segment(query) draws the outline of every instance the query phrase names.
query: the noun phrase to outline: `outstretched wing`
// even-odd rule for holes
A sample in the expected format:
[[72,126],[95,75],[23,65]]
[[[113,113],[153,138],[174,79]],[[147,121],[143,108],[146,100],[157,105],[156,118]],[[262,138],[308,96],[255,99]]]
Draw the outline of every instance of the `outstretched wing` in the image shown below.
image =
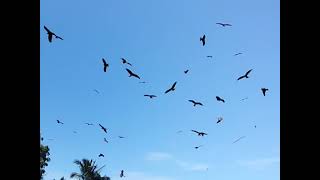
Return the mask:
[[59,39],[63,40],[64,39],[59,36],[55,35],[56,38]]
[[245,76],[242,76],[237,79],[238,80],[243,79]]
[[171,88],[167,90],[166,89],[165,94],[171,91],[172,89]]
[[248,75],[252,70],[251,68],[250,70],[246,72],[245,76],[249,76]]
[[136,74],[132,73],[132,76],[136,77],[136,78],[140,79],[140,77]]
[[129,74],[129,75],[133,75],[132,71],[126,68],[126,69]]
[[195,130],[190,130],[193,132],[199,133],[201,133]]
[[48,33],[52,33],[45,25],[44,28],[47,32]]
[[187,101],[191,102],[195,104],[196,102],[193,100],[189,100]]
[[174,89],[177,83],[176,81],[172,86],[171,89]]

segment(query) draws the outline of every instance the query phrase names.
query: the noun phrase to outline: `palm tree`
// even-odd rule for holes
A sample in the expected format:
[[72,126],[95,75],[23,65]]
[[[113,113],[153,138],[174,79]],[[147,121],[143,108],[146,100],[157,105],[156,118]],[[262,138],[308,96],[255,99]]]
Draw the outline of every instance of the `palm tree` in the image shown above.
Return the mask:
[[70,176],[70,178],[76,178],[80,180],[110,180],[110,178],[105,176],[103,177],[101,177],[100,172],[101,170],[104,166],[98,169],[97,164],[96,166],[95,161],[86,159],[82,159],[81,161],[79,160],[75,160],[74,163],[79,166],[80,170],[80,173],[73,172]]

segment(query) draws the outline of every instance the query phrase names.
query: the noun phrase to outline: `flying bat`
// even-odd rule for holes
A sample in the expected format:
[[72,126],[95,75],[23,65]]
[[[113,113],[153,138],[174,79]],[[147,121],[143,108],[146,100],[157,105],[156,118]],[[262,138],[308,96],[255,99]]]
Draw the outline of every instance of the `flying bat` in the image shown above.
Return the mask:
[[99,125],[105,133],[107,133],[107,129],[100,124]]
[[224,104],[225,102],[226,101],[218,96],[216,96],[217,101],[222,101]]
[[221,122],[222,122],[223,118],[221,117],[219,117],[217,123],[217,124]]
[[52,37],[55,36],[55,38],[63,40],[62,38],[58,36],[47,28],[45,25],[44,28],[47,32],[48,36],[48,39],[51,44],[52,40]]
[[248,77],[249,73],[254,69],[250,69],[250,70],[246,72],[246,74],[242,76],[237,79],[238,80],[245,78],[250,78]]
[[125,138],[126,137],[120,136],[117,137],[121,138]]
[[127,72],[129,73],[129,77],[131,77],[132,76],[137,78],[140,79],[140,77],[136,74],[135,74],[130,70],[126,68]]
[[212,58],[211,54],[210,56],[207,56],[207,58]]
[[205,44],[205,40],[206,36],[204,34],[203,37],[200,37],[200,42],[201,40],[204,47]]
[[104,140],[107,144],[108,142],[108,141],[105,137]]
[[148,83],[144,81],[140,81],[142,82],[138,82],[141,83]]
[[199,132],[195,130],[192,130],[190,131],[194,132],[198,134],[198,136],[202,136],[207,135],[207,134],[203,132]]
[[94,125],[91,123],[84,123],[88,125]]
[[187,74],[189,70],[185,70],[184,73]]
[[202,145],[194,147],[196,149],[200,148],[201,147],[203,146]]
[[234,54],[234,56],[236,56],[241,54],[243,53],[238,53]]
[[127,64],[131,66],[133,65],[126,60],[127,59],[121,58],[122,60],[123,65],[124,64]]
[[245,138],[245,136],[243,136],[239,138],[235,141],[232,143],[235,143],[242,139],[243,138]]
[[120,175],[121,178],[126,176],[124,176],[124,171],[122,169]]
[[158,96],[155,95],[143,95],[150,98],[151,99]]
[[100,153],[98,156],[99,157],[104,157],[104,155]]
[[174,91],[175,89],[175,85],[176,87],[177,82],[173,82],[175,83],[171,86],[171,88],[165,91],[165,94],[171,91]]
[[193,106],[199,105],[203,106],[203,104],[199,102],[197,102],[193,100],[188,100],[188,101],[193,103]]
[[106,71],[109,66],[109,65],[103,57],[102,59],[104,67],[104,72],[106,72]]
[[98,94],[99,94],[101,93],[97,90],[96,89],[92,90],[94,91]]
[[241,101],[248,99],[248,97],[241,99]]
[[266,95],[266,91],[270,90],[266,88],[261,88],[262,92],[264,96]]
[[222,26],[224,27],[227,26],[233,26],[231,24],[223,23],[215,23]]

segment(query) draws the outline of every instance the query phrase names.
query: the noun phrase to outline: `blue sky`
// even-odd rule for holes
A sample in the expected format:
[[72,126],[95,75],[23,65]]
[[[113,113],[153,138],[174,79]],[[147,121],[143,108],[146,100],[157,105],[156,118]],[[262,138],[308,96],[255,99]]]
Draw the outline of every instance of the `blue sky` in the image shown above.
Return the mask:
[[[41,75],[40,114],[41,132],[45,139],[43,143],[50,146],[51,161],[46,169],[45,179],[68,177],[79,169],[72,163],[76,159],[88,158],[96,160],[99,166],[107,165],[101,172],[115,179],[119,179],[119,173],[123,168],[127,180],[142,180],[146,179],[167,180],[218,179],[261,180],[280,179],[279,159],[280,155],[280,20],[279,1],[271,0],[256,1],[252,0],[235,1],[185,0],[96,0],[90,1],[78,0],[41,1],[40,18],[40,51]],[[48,43],[44,25],[65,40],[54,39],[52,43]],[[129,78],[125,67],[140,75],[141,79]],[[235,81],[249,69],[253,69],[249,79]],[[203,107],[193,107],[188,99],[193,99],[204,103]],[[192,129],[208,132],[208,136],[200,137],[190,131]],[[176,92],[163,93],[177,80]],[[105,74],[101,58],[106,59],[110,66]],[[206,45],[202,47],[199,37],[206,34]],[[120,58],[126,58],[133,66],[122,65]],[[230,23],[233,27],[220,27],[216,22]],[[107,135],[99,128],[98,122],[108,129]],[[262,86],[269,89],[265,98],[261,92]],[[226,103],[216,102],[215,95],[225,99]],[[158,98],[150,99],[143,94],[156,94]],[[221,124],[215,124],[219,116],[225,118]],[[234,144],[231,143],[241,136],[246,137]],[[61,120],[65,125],[56,124],[56,119]],[[103,153],[106,157],[98,158],[98,153]],[[86,126],[85,122],[93,123],[95,126]],[[104,143],[103,138],[109,139],[109,144]],[[193,146],[205,145],[196,150]],[[189,68],[188,75],[182,72]],[[239,52],[243,52],[238,56],[232,56]],[[143,85],[138,81],[148,81]],[[96,88],[101,94],[94,93]],[[212,59],[205,57],[212,54]],[[118,136],[126,136],[120,140]]]

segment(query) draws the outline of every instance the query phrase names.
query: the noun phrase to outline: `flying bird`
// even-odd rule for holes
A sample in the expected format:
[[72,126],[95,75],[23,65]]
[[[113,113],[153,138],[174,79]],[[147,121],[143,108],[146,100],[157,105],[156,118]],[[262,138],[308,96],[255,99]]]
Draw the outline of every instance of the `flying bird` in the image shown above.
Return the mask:
[[217,101],[222,101],[224,104],[225,102],[226,101],[218,96],[216,96]]
[[64,123],[58,120],[56,120],[58,124],[64,124]]
[[104,157],[104,155],[100,153],[98,157]]
[[104,67],[104,72],[106,72],[106,71],[109,66],[109,65],[103,57],[102,59]]
[[144,81],[140,81],[142,82],[138,82],[141,83],[148,83]]
[[200,148],[201,147],[203,146],[202,145],[194,147],[196,149]]
[[270,90],[266,88],[261,88],[263,94],[265,97],[266,91]]
[[145,94],[147,95],[143,95],[150,98],[151,99],[158,96],[154,95],[149,95]]
[[107,129],[100,124],[99,125],[105,133],[107,133]]
[[137,78],[140,79],[140,77],[136,74],[135,74],[130,70],[126,68],[127,72],[129,73],[129,77],[131,77],[132,76]]
[[45,25],[44,28],[47,32],[48,36],[48,39],[51,44],[52,40],[52,37],[55,36],[55,38],[63,40],[62,38],[58,36],[47,28]]
[[241,54],[243,53],[238,53],[234,54],[234,56],[236,56]]
[[124,64],[127,64],[131,66],[133,65],[126,60],[127,59],[121,58],[122,60],[123,65]]
[[201,40],[204,47],[205,43],[205,40],[206,36],[204,34],[202,38],[200,36],[200,42]]
[[84,123],[88,125],[94,125],[91,123]]
[[231,24],[223,23],[215,23],[222,26],[224,27],[227,26],[233,26]]
[[126,137],[120,136],[117,137],[121,138],[125,138]]
[[199,102],[197,102],[193,100],[188,100],[188,101],[193,103],[193,106],[199,105],[203,106],[203,104]]
[[101,93],[97,90],[96,89],[92,90],[94,91],[98,94],[99,94]]
[[124,171],[122,169],[120,175],[121,178],[126,176],[124,176]]
[[243,136],[239,138],[235,141],[232,143],[235,143],[242,139],[243,138],[245,138],[245,136]]
[[173,82],[175,83],[171,86],[171,88],[165,91],[165,94],[171,91],[174,91],[175,89],[175,85],[176,87],[177,82]]
[[245,78],[250,78],[248,77],[249,73],[254,69],[250,69],[250,70],[246,72],[246,74],[242,76],[237,79],[238,80]]
[[187,74],[189,70],[185,70],[184,73]]
[[248,97],[241,99],[241,101],[248,99]]
[[198,134],[198,136],[202,136],[207,135],[207,134],[203,132],[199,132],[195,130],[192,130],[190,131],[194,132]]
[[221,122],[222,122],[223,118],[221,117],[219,117],[217,123],[217,124]]
[[105,137],[104,140],[107,144],[108,142],[108,141]]
[[207,58],[212,58],[211,54],[210,56],[207,56]]

